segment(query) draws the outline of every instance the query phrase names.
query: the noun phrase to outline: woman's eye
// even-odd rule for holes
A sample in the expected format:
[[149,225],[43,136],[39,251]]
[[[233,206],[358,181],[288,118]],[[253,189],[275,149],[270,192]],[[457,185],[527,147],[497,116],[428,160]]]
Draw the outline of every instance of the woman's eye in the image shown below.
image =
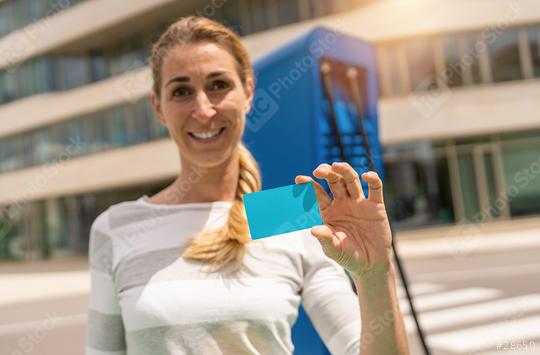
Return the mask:
[[211,89],[214,90],[223,90],[229,88],[230,85],[227,82],[220,80],[216,81],[214,81],[211,86]]
[[191,90],[189,88],[181,87],[176,89],[175,89],[172,94],[174,96],[186,96],[191,94]]

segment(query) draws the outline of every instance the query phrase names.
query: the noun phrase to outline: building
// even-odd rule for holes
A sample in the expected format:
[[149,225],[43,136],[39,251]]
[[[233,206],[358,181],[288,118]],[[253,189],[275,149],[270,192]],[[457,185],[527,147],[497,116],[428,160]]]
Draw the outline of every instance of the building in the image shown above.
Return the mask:
[[437,224],[479,223],[540,213],[540,87],[540,3],[535,0],[417,0],[413,1],[305,0],[210,0],[206,1],[142,0],[56,0],[0,0],[0,207],[0,258],[34,258],[87,253],[90,223],[111,204],[151,194],[166,186],[178,173],[179,165],[176,147],[153,115],[147,98],[152,82],[146,63],[150,44],[168,24],[183,15],[197,14],[218,19],[238,31],[254,60],[316,25],[322,25],[372,41],[378,50],[381,99],[379,108],[382,140],[385,147],[387,206],[398,228],[419,228]]

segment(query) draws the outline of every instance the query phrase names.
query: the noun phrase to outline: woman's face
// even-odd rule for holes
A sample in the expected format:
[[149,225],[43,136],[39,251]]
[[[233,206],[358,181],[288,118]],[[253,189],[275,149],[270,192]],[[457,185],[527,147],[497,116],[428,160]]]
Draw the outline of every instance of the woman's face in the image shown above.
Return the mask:
[[165,56],[161,67],[161,92],[159,97],[152,93],[151,98],[154,109],[161,123],[167,126],[171,136],[178,146],[182,159],[206,167],[216,166],[227,160],[234,152],[243,134],[246,115],[250,108],[253,92],[253,82],[250,77],[245,88],[236,70],[235,59],[228,51],[213,43],[200,43],[189,45],[181,45],[171,48]]

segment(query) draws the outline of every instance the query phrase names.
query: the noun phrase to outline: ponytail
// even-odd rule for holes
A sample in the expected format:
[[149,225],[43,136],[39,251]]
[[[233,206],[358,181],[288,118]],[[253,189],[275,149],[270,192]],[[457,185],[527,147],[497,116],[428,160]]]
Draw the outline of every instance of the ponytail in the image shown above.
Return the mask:
[[241,266],[246,250],[245,244],[251,241],[243,200],[243,195],[249,193],[261,190],[261,182],[260,171],[256,161],[247,148],[240,142],[238,146],[239,162],[239,176],[234,200],[230,209],[227,223],[219,229],[205,230],[199,235],[188,242],[188,247],[181,256],[185,258],[211,264],[211,272],[218,271],[234,261],[233,272],[237,271]]

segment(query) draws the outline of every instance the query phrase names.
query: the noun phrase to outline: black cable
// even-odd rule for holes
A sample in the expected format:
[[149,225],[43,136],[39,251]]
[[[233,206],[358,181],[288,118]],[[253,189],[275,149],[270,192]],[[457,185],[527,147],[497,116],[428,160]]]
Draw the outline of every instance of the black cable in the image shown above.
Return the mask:
[[[360,132],[365,150],[365,154],[367,155],[369,168],[372,171],[376,171],[369,143],[368,135],[365,129],[364,120],[364,111],[362,105],[362,100],[357,78],[358,73],[356,69],[351,67],[347,71],[347,77],[349,81],[352,96],[356,109],[358,121],[358,128]],[[420,341],[426,355],[431,355],[425,339],[425,335],[419,321],[412,297],[412,294],[410,293],[408,279],[406,274],[396,247],[392,224],[390,224],[392,239],[392,249],[397,269],[400,275],[408,302],[417,330]]]
[[346,161],[345,152],[341,137],[334,105],[334,101],[331,88],[331,83],[329,75],[330,73],[330,65],[323,61],[320,68],[323,81],[323,89],[324,93],[328,100],[330,105],[331,116],[332,120],[331,121],[332,127],[335,133],[336,143],[339,149],[340,157],[342,161]]
[[[367,159],[368,166],[371,171],[376,171],[374,162],[369,143],[369,138],[364,125],[364,117],[360,90],[358,87],[357,75],[358,75],[356,68],[349,68],[347,75],[351,92],[357,114],[358,124],[358,128],[364,149],[364,154]],[[394,231],[390,222],[392,241],[392,249],[396,267],[400,276],[410,309],[411,314],[414,320],[419,338],[425,355],[431,355],[430,351],[425,340],[425,335],[420,324],[409,287],[409,283],[395,244]],[[345,149],[343,145],[336,115],[331,87],[330,74],[331,68],[328,62],[322,61],[320,69],[321,71],[323,86],[323,92],[329,103],[330,109],[331,121],[339,151],[341,160],[346,162]],[[356,292],[351,276],[347,274],[348,275],[354,290]]]

